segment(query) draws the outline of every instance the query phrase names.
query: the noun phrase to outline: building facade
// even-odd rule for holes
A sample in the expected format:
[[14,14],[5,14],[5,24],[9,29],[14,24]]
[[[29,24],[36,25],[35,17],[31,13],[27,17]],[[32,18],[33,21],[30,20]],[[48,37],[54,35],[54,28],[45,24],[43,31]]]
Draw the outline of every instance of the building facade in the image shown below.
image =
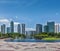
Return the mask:
[[10,25],[11,33],[14,33],[14,22],[12,21],[11,20]]
[[59,33],[60,27],[60,25],[59,24],[55,24],[55,33]]
[[19,23],[17,27],[17,31],[20,35],[21,33],[21,27]]
[[46,32],[47,34],[48,30],[48,26],[46,24],[44,27],[44,32]]
[[55,22],[47,22],[48,30],[48,32],[52,33],[50,32],[55,32]]
[[25,24],[22,24],[22,34],[25,34]]
[[12,32],[10,31],[10,27],[7,27],[7,33],[8,33]]
[[5,32],[6,28],[5,30],[6,27],[4,23],[2,26],[1,24],[1,33],[4,34],[5,34]]
[[37,34],[42,33],[42,25],[40,24],[36,24],[36,32]]

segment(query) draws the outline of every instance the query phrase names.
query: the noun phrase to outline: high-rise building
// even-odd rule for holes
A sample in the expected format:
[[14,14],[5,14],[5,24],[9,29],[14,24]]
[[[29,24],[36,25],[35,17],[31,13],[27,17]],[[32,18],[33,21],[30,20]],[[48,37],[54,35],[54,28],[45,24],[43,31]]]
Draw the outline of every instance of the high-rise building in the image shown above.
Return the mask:
[[59,24],[55,24],[55,33],[59,33],[60,27],[60,25]]
[[55,22],[47,22],[48,30],[48,32],[52,33],[50,32],[55,32]]
[[1,33],[4,34],[5,34],[5,29],[6,27],[4,23],[2,26],[1,24]]
[[20,35],[21,32],[21,29],[20,24],[18,24],[17,31]]
[[22,34],[25,34],[25,24],[22,24]]
[[1,33],[3,33],[3,25],[1,25]]
[[12,21],[11,20],[10,25],[11,33],[14,33],[14,22]]
[[10,33],[10,27],[7,27],[7,33]]
[[37,35],[38,33],[42,33],[42,25],[40,24],[36,24],[36,31]]
[[46,32],[47,34],[48,30],[48,26],[46,24],[44,27],[44,32]]

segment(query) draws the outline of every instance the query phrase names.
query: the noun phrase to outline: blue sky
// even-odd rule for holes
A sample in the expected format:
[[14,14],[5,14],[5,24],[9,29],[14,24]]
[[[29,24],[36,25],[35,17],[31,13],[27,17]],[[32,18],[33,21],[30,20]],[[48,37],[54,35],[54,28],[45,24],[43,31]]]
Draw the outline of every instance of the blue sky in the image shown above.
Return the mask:
[[[0,19],[1,21],[0,22],[6,22],[12,20],[16,23],[18,22],[19,23],[25,23],[26,25],[26,27],[35,28],[35,24],[39,23],[40,24],[44,24],[48,21],[50,21],[48,20],[54,21],[58,23],[60,23],[60,0],[0,0]],[[5,19],[4,20],[4,21],[1,20]]]

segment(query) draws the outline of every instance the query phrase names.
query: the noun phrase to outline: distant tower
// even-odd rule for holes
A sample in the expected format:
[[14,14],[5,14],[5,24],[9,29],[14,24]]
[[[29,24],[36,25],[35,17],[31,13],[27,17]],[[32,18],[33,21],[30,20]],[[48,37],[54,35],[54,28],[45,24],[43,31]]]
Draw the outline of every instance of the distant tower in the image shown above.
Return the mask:
[[59,24],[55,24],[55,33],[59,33],[60,25]]
[[25,24],[22,24],[22,34],[25,34]]
[[12,20],[10,23],[11,33],[14,33],[14,22]]
[[52,33],[50,32],[55,32],[55,22],[47,22],[48,30],[48,32]]
[[20,35],[21,32],[21,29],[20,24],[18,24],[17,31]]
[[5,29],[6,27],[4,23],[2,26],[1,24],[1,33],[4,34],[5,34]]
[[10,33],[10,27],[7,27],[7,33]]
[[48,33],[48,26],[46,24],[44,27],[44,32]]
[[37,34],[42,33],[42,25],[40,24],[36,24],[36,32]]

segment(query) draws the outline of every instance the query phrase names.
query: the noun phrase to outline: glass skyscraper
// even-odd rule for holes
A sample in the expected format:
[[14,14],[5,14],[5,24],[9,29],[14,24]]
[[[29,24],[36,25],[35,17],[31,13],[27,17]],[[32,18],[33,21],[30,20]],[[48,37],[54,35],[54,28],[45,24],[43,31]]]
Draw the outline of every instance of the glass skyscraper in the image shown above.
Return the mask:
[[46,24],[44,27],[44,32],[46,32],[47,34],[48,30],[48,26]]
[[42,25],[40,24],[36,24],[36,31],[37,35],[38,33],[42,33]]
[[25,34],[25,24],[22,24],[22,34]]
[[20,35],[21,32],[21,29],[20,24],[18,24],[17,31]]
[[48,32],[55,32],[55,22],[47,22],[48,30]]
[[11,33],[14,33],[14,22],[12,21],[11,20],[10,25]]
[[6,27],[4,23],[2,26],[1,24],[1,33],[4,34],[5,34],[5,29]]
[[7,27],[7,33],[10,33],[10,27]]

